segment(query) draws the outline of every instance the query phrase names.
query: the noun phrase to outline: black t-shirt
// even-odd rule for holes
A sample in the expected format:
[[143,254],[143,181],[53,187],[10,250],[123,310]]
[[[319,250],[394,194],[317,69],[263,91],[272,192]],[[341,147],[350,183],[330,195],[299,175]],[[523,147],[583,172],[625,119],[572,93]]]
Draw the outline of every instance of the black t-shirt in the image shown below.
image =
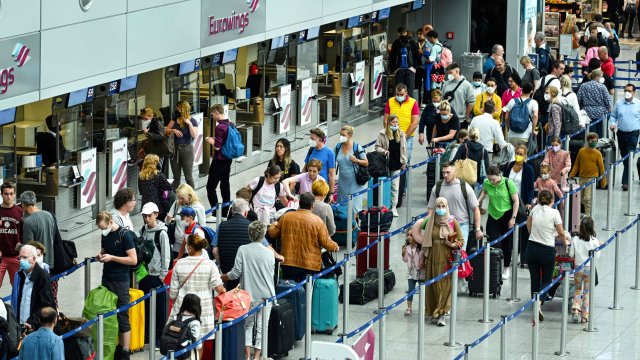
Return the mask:
[[394,139],[390,139],[389,144],[389,170],[392,171],[400,170],[402,165],[400,159],[401,154],[400,147],[400,143]]
[[[460,123],[458,118],[456,114],[451,113],[448,122],[444,123],[442,119],[440,114],[436,115],[436,126],[435,124],[436,132],[436,137],[440,137],[447,136],[451,130],[456,130],[456,133],[460,128]],[[450,141],[454,140],[455,138],[451,140]]]
[[269,161],[268,166],[269,167],[273,165],[277,165],[280,169],[282,173],[281,180],[284,180],[295,175],[301,174],[300,173],[300,168],[298,164],[294,161],[292,159],[290,163],[288,169],[285,169],[284,163],[283,161],[279,161],[274,164],[273,159]]
[[[102,236],[101,241],[101,246],[105,254],[109,254],[113,256],[122,257],[127,257],[126,251],[135,248],[135,239],[132,233],[121,231],[125,229],[120,228],[116,231],[112,231],[106,236]],[[116,281],[120,282],[129,281],[129,276],[131,268],[132,267],[112,261],[104,264],[103,273],[103,280]]]

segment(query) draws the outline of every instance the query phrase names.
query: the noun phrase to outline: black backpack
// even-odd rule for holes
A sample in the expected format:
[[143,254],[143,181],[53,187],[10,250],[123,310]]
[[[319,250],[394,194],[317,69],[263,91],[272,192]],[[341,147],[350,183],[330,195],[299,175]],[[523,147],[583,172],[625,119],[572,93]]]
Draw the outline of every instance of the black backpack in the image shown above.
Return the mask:
[[154,235],[154,239],[152,243],[152,241],[145,240],[143,236],[145,231],[146,226],[143,226],[140,232],[140,236],[137,241],[141,243],[141,249],[143,261],[145,264],[149,264],[153,257],[155,251],[157,248],[159,252],[161,248],[160,245],[160,236],[162,231],[156,231]]
[[557,78],[549,76],[546,83],[542,84],[534,93],[533,98],[538,104],[538,109],[540,114],[547,114],[548,112],[549,102],[544,99],[545,90],[549,85],[552,81]]
[[21,328],[16,316],[11,305],[7,303],[5,303],[0,306],[5,306],[7,314],[7,318],[5,319],[0,317],[0,331],[1,339],[0,348],[4,354],[7,354],[7,359],[17,356],[19,352],[18,347],[21,335]]
[[127,228],[121,227],[119,231],[119,241],[124,248],[124,238],[128,233],[134,240],[134,247],[136,252],[137,260],[136,265],[131,267],[136,270],[140,265],[146,262],[145,259],[148,255],[144,249],[144,242],[141,237],[139,237],[131,230]]
[[[160,353],[163,355],[167,355],[170,350],[177,351],[182,349],[196,341],[191,332],[189,324],[196,319],[192,317],[185,321],[182,320],[182,316],[180,313],[176,318],[167,324],[163,330],[160,340]],[[190,359],[190,352],[186,352],[180,356],[174,358],[176,359]]]
[[608,48],[609,56],[613,59],[617,59],[620,55],[620,51],[621,49],[618,37],[616,35],[611,39],[607,39],[606,42],[606,47]]
[[[255,188],[255,189],[252,190],[251,200],[250,198],[249,204],[251,205],[254,197],[260,190],[264,184],[265,178],[264,176],[260,176],[259,179],[258,183]],[[281,182],[277,182],[274,186],[275,186],[276,199],[276,201],[280,193]]]
[[389,162],[388,157],[383,154],[376,151],[367,153],[367,157],[369,164],[368,169],[370,176],[374,178],[387,177],[389,176]]
[[398,69],[408,69],[413,67],[413,55],[411,49],[411,39],[406,39],[400,41],[401,46],[398,52],[396,60],[396,64]]
[[561,101],[556,104],[561,107],[562,113],[561,129],[560,134],[562,136],[569,135],[575,132],[580,128],[579,121],[579,116],[573,107],[565,101]]

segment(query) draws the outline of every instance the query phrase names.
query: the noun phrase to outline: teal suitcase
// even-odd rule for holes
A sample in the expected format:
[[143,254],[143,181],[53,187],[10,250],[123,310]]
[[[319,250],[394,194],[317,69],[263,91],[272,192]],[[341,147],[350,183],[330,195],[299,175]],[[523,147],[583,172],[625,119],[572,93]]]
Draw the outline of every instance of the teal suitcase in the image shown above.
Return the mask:
[[[381,204],[379,202],[379,186],[367,192],[367,208],[385,206],[391,210],[391,181],[383,181],[383,200]],[[381,177],[379,178],[370,178],[368,186],[370,188],[381,180],[386,180],[386,177]]]
[[312,301],[312,333],[324,333],[331,335],[338,325],[338,282],[336,278],[324,279],[320,278],[315,281],[313,290]]

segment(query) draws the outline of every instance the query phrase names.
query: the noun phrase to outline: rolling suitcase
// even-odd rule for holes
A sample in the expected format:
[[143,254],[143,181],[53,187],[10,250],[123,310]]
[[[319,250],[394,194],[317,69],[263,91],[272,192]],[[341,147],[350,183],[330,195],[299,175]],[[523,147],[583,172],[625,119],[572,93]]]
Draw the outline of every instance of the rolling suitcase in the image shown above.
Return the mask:
[[[580,226],[581,204],[581,194],[579,191],[574,193],[570,196],[568,196],[568,204],[564,205],[569,207],[569,218],[570,230],[571,234],[579,232]],[[565,194],[570,192],[572,190],[579,188],[578,184],[570,180],[567,180],[567,186],[562,188],[562,189]]]
[[338,282],[336,278],[326,279],[320,278],[315,280],[312,299],[312,332],[317,333],[325,333],[331,336],[338,324]]
[[[502,249],[496,248],[491,248],[490,255],[490,270],[489,293],[496,298],[500,295],[502,283],[503,257]],[[469,295],[474,296],[483,293],[484,285],[484,253],[469,260],[471,265],[473,268],[473,274],[467,278],[468,283]],[[469,253],[474,253],[478,248],[474,245],[469,251]]]
[[[368,269],[377,267],[377,253],[378,245],[375,245],[368,250],[356,256],[356,277],[362,277]],[[362,249],[378,239],[378,233],[359,232],[357,239],[357,249]],[[385,252],[384,263],[384,269],[388,271],[389,266],[390,238],[384,239]],[[384,232],[380,234],[381,238],[388,233]]]
[[[346,246],[347,229],[348,205],[336,205],[332,206],[336,231],[332,237],[332,241],[333,240],[341,246]],[[356,237],[359,229],[357,223],[357,215],[355,212],[352,216],[352,245],[356,246],[355,245],[356,241]]]
[[245,330],[244,328],[245,320],[240,322],[223,330],[222,335],[222,360],[245,360]]
[[294,319],[294,315],[295,311],[292,304],[285,300],[280,299],[276,305],[275,302],[271,309],[268,330],[268,356],[274,358],[284,357],[288,356],[289,351],[293,349],[295,342],[295,336],[294,332],[295,328]]
[[[396,281],[395,275],[392,270],[389,269],[384,271],[384,293],[387,294],[395,287]],[[378,279],[378,268],[373,268],[366,271],[365,277]]]
[[381,180],[386,180],[388,177],[383,177],[375,178],[371,177],[369,181],[369,185],[368,185],[370,189],[367,194],[367,201],[368,207],[374,206],[379,207],[386,206],[387,208],[391,208],[391,181],[383,181],[383,199],[381,204],[378,198],[379,198],[379,187],[374,188],[376,189],[371,189],[372,185],[377,183]]
[[[598,140],[597,148],[601,153],[603,157],[603,160],[605,171],[609,169],[611,164],[616,161],[616,151],[615,136],[611,139],[603,138]],[[612,185],[615,183],[615,168],[614,173]],[[600,184],[597,185],[600,187]]]
[[[306,305],[306,293],[303,286],[290,293],[282,298],[291,304],[294,310],[294,330],[295,340],[299,341],[304,338],[306,325],[306,313],[305,309]],[[288,280],[281,280],[277,282],[276,293],[280,293],[296,286],[296,282]]]
[[[130,351],[135,352],[142,351],[145,343],[145,310],[144,301],[128,309],[130,327],[131,325],[130,346]],[[129,291],[130,299],[130,303],[144,296],[144,292],[142,290],[134,289],[130,289]]]
[[426,177],[427,177],[426,191],[427,197],[427,204],[429,201],[430,197],[432,193],[432,189],[435,187],[436,183],[436,166],[435,161],[430,161],[432,162],[427,163]]

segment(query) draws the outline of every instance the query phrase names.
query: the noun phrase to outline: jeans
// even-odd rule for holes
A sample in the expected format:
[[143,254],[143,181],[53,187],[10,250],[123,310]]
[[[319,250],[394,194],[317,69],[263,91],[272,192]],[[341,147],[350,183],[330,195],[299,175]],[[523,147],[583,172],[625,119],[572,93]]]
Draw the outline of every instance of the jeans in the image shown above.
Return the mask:
[[405,84],[407,88],[407,92],[408,96],[413,97],[413,92],[415,85],[415,73],[409,69],[398,69],[395,74],[395,83],[396,85],[400,83]]
[[[402,175],[401,174],[400,179],[399,186],[401,190],[402,191],[399,192],[397,204],[396,202],[397,207],[401,207],[404,195],[405,192],[407,187],[406,178],[406,173]],[[407,159],[407,165],[408,167],[411,163],[411,159],[414,136],[408,136],[406,141],[407,143],[407,152],[408,150]]]
[[[267,305],[251,316],[247,317],[244,325],[245,335],[245,347],[253,347],[256,349],[261,349],[262,341],[262,334],[265,329],[268,328],[269,319],[272,306],[272,304],[270,301]],[[260,305],[263,301],[261,300],[251,301],[251,309],[252,309]],[[264,326],[262,322],[262,313],[266,310],[266,318],[267,326]],[[255,343],[254,340],[254,323],[256,328],[255,337]]]
[[[625,29],[628,24],[628,37],[632,37],[632,34],[634,22],[636,15],[635,11],[624,10],[624,16],[622,26],[622,30],[620,34],[621,36],[624,35]],[[627,21],[628,19],[628,23],[627,25]]]
[[[636,149],[638,142],[640,130],[636,130],[635,131],[627,132],[619,131],[617,132],[618,140],[618,145],[620,150],[620,154],[621,158],[622,158],[632,151]],[[628,168],[628,161],[624,161],[623,164],[624,168],[622,180],[622,185],[629,185],[628,178],[628,171],[634,171]]]
[[[155,335],[156,337],[156,344],[159,344],[164,327],[167,321],[167,309],[166,300],[167,292],[157,294],[156,299],[156,311],[154,315],[150,314],[150,301],[145,301],[145,334],[148,342],[149,337]],[[143,291],[145,294],[150,293],[151,290],[160,288],[164,285],[163,280],[158,276],[148,275],[139,282],[139,289]],[[151,316],[156,316],[156,329],[149,329],[149,320]]]
[[413,147],[414,136],[411,136],[407,135],[406,144],[407,142],[407,152],[408,150],[407,159],[407,164],[411,164],[412,149]]
[[[414,290],[417,285],[418,287],[419,280],[409,279],[407,279],[408,285],[408,292],[410,293]],[[410,302],[414,301],[413,300],[413,295],[411,295],[407,297],[407,301]]]
[[175,153],[171,161],[171,165],[173,176],[173,185],[176,189],[180,183],[182,172],[184,171],[185,182],[194,189],[193,171],[194,153],[193,144],[182,144],[177,146],[176,144]]
[[[532,297],[534,293],[539,292],[551,283],[555,261],[555,249],[551,247],[533,241],[529,241],[526,252],[526,256],[531,280],[530,288]],[[540,297],[545,298],[546,296]]]
[[[206,185],[208,201],[209,201],[211,207],[215,207],[218,203],[218,199],[216,191],[219,183],[222,200],[224,202],[230,202],[230,173],[232,160],[224,160],[214,159],[209,169],[209,177]],[[228,210],[226,207],[222,209],[223,216],[227,216]]]
[[470,223],[468,222],[464,222],[466,223],[459,223],[459,224],[463,238],[463,244],[462,249],[466,251],[468,242],[469,233],[470,227]]

